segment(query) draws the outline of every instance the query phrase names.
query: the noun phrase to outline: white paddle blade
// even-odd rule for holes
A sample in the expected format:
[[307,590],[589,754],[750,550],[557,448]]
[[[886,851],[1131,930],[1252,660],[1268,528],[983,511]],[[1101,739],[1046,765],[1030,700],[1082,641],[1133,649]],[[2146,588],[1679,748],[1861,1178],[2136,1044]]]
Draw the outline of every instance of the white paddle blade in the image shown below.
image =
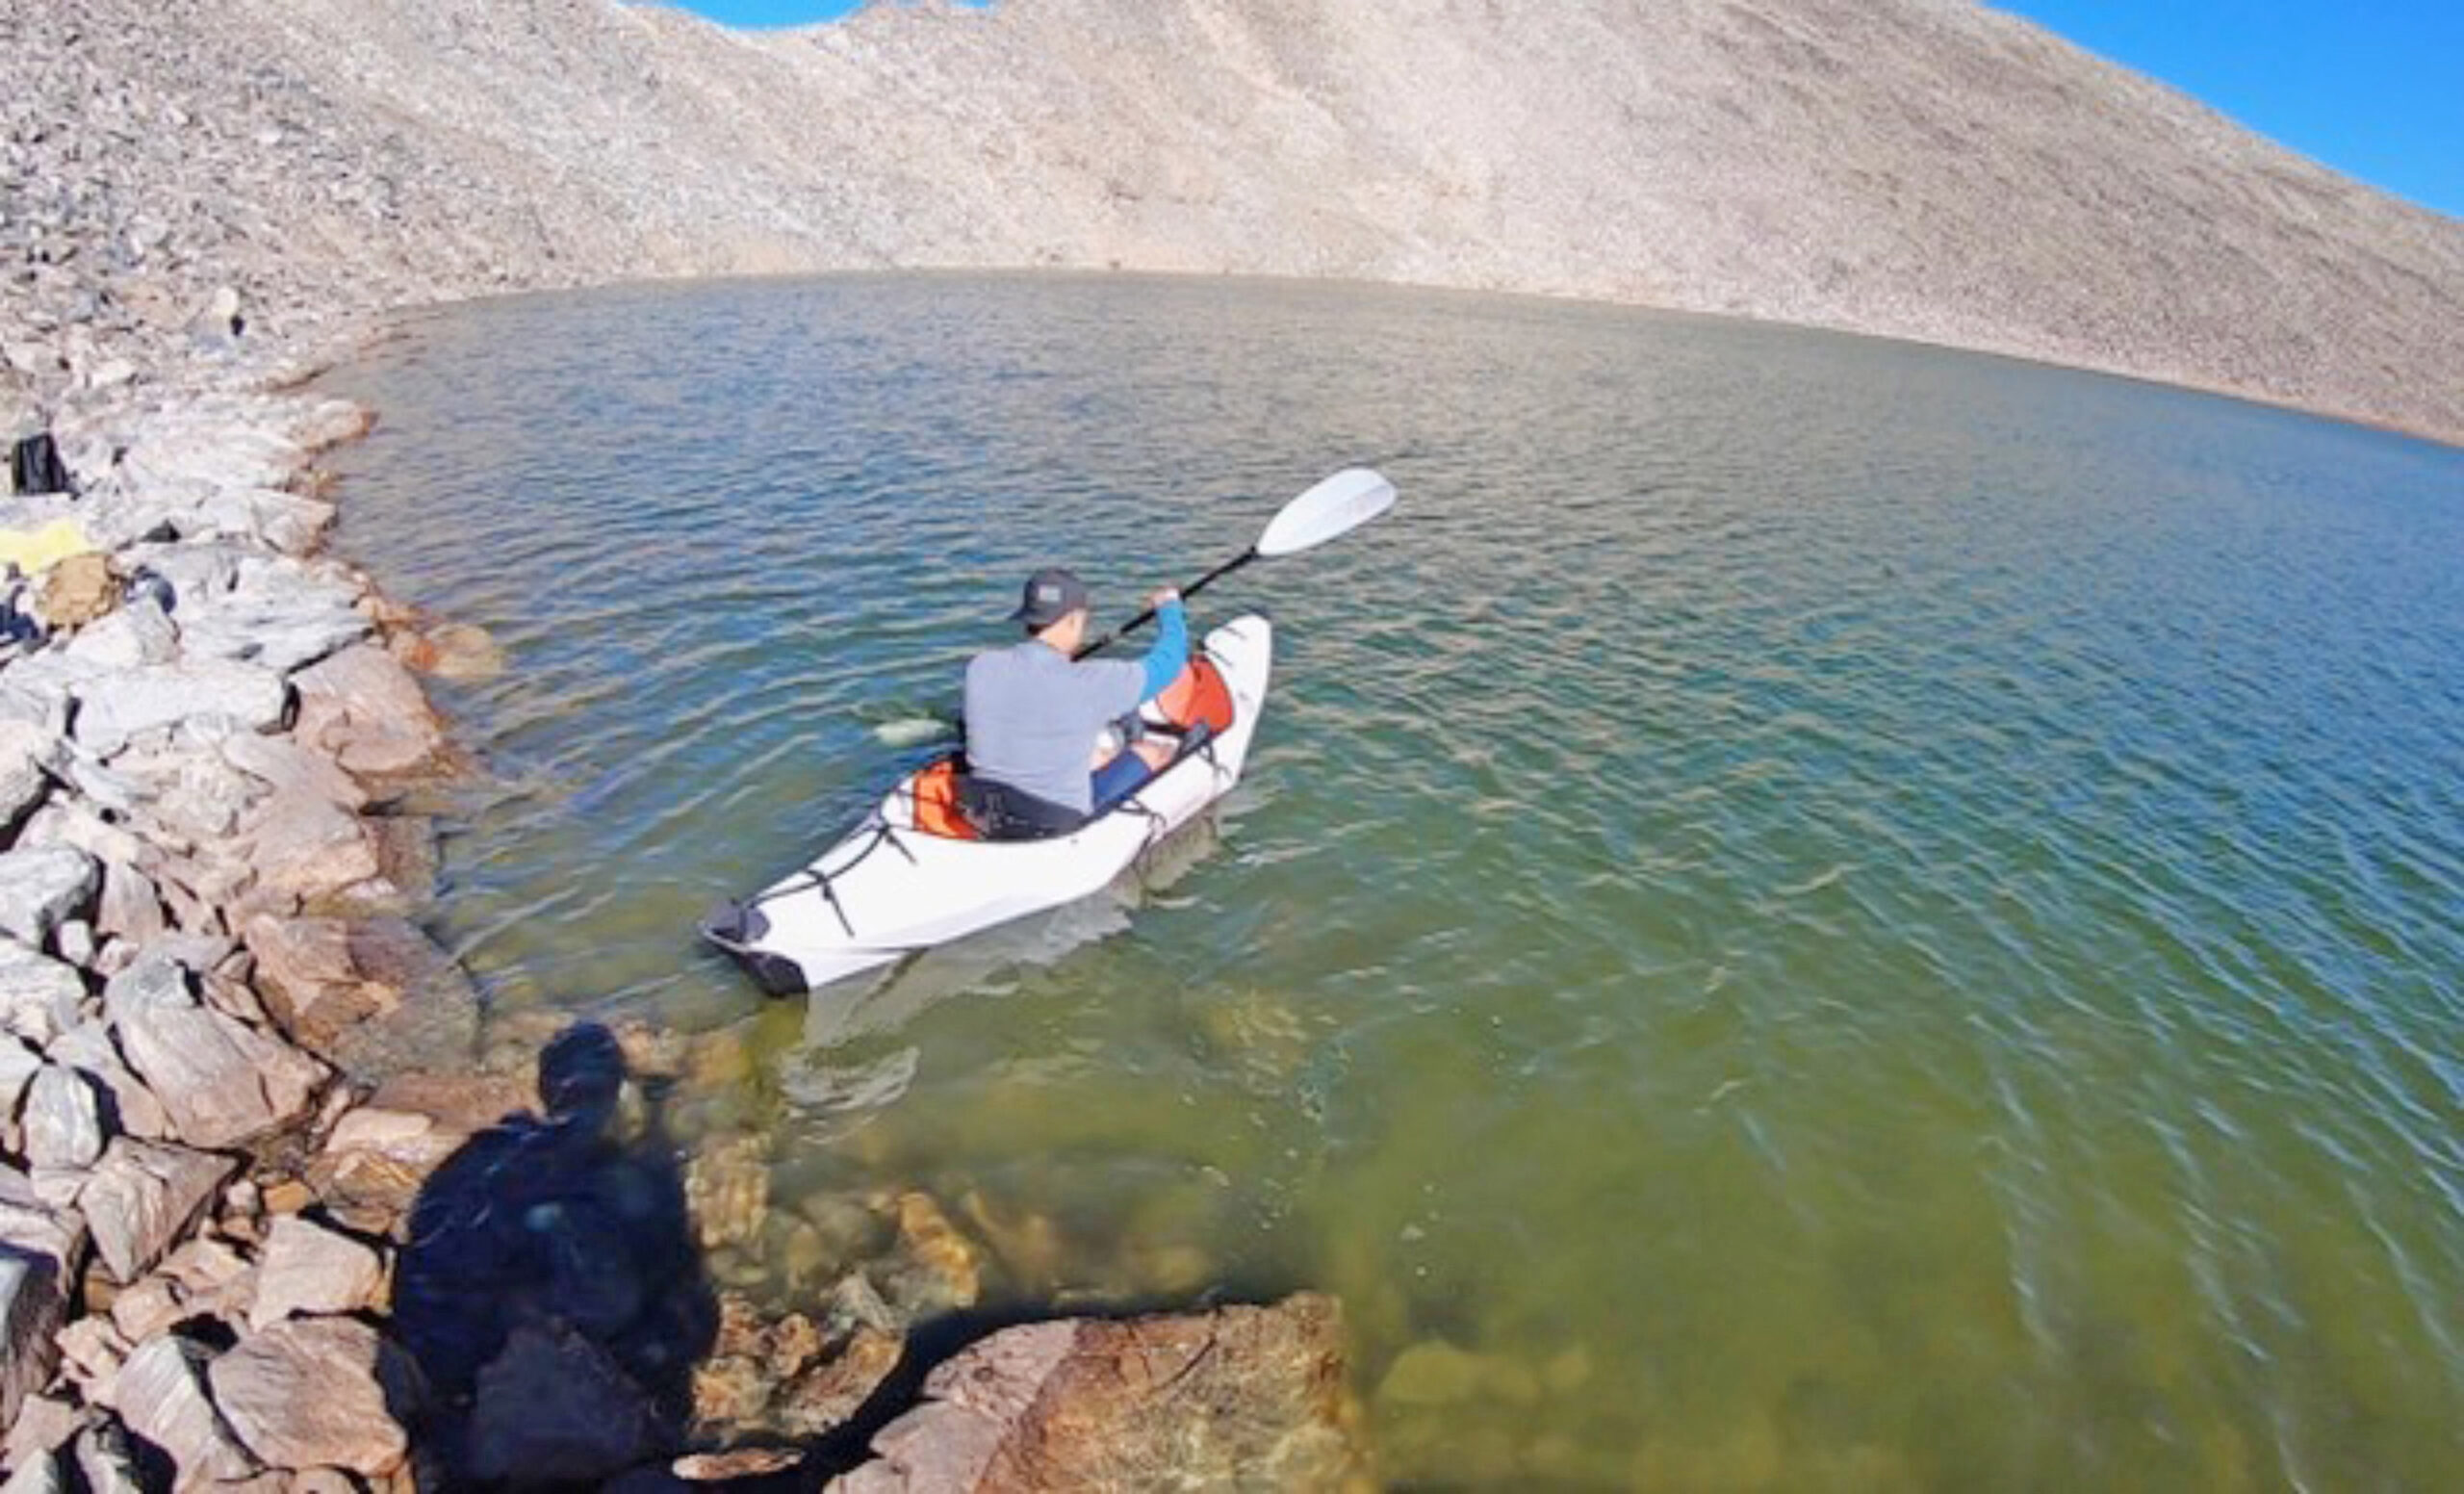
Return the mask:
[[1333,475],[1292,500],[1270,522],[1254,549],[1261,558],[1270,558],[1304,551],[1339,536],[1381,515],[1395,504],[1398,493],[1391,482],[1374,470],[1354,467]]

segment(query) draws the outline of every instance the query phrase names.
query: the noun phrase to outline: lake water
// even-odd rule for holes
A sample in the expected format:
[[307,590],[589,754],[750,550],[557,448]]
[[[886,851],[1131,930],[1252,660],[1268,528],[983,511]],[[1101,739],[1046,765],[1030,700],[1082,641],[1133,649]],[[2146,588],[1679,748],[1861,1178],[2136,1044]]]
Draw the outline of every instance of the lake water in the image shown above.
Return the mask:
[[[2191,393],[1894,344],[1527,299],[1197,279],[854,277],[522,298],[440,312],[334,382],[382,408],[376,434],[345,454],[345,545],[408,599],[494,631],[514,667],[444,697],[489,770],[451,823],[436,925],[497,1002],[740,1030],[757,1060],[737,1109],[770,1148],[774,1209],[879,1185],[924,1186],[992,1251],[991,1294],[1009,1302],[1169,1301],[1321,1286],[1342,1296],[1385,1475],[1421,1487],[2451,1489],[2464,1477],[2464,453]],[[1245,786],[1151,883],[805,1005],[770,1003],[691,938],[707,903],[764,885],[847,827],[922,749],[885,741],[884,725],[945,705],[1035,564],[1079,567],[1108,615],[1242,549],[1281,501],[1338,467],[1366,461],[1402,490],[1392,516],[1322,551],[1257,566],[1200,600],[1199,619],[1262,605],[1278,622],[1278,678]]]

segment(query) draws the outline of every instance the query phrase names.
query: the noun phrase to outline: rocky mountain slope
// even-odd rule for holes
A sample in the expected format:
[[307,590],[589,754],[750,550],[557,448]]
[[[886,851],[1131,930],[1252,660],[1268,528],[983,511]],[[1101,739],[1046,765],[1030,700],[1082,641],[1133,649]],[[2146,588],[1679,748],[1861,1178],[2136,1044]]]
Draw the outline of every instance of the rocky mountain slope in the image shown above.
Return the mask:
[[1969,0],[1006,0],[988,8],[878,5],[845,22],[788,33],[734,34],[674,11],[598,0],[0,0],[17,88],[0,105],[9,132],[0,258],[32,262],[5,291],[12,362],[34,383],[91,370],[115,331],[181,323],[226,283],[278,325],[327,313],[497,290],[644,276],[887,266],[1041,266],[1321,276],[1541,292],[1807,322],[1983,348],[2229,391],[2464,441],[2464,222],[2399,202],[2273,145],[2173,92]]

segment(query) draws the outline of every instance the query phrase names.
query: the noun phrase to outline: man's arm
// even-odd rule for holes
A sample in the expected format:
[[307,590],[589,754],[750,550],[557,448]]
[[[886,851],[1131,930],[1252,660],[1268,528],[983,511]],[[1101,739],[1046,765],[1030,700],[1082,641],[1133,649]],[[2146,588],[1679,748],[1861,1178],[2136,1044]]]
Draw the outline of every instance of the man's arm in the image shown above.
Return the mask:
[[1184,608],[1176,589],[1166,588],[1149,599],[1156,609],[1158,631],[1156,640],[1140,662],[1145,677],[1140,702],[1152,699],[1167,689],[1188,664],[1189,644]]

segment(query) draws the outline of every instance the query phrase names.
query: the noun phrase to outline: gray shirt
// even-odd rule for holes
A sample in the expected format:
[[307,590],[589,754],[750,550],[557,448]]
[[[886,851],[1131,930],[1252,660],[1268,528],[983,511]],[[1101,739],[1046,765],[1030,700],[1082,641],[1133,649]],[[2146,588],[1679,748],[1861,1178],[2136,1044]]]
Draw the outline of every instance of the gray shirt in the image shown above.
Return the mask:
[[1050,645],[1030,638],[1015,645],[975,656],[966,669],[963,710],[968,762],[972,773],[1061,807],[1086,812],[1091,809],[1091,762],[1098,735],[1106,724],[1135,709],[1144,697],[1148,671],[1140,661],[1105,659],[1072,661]]

